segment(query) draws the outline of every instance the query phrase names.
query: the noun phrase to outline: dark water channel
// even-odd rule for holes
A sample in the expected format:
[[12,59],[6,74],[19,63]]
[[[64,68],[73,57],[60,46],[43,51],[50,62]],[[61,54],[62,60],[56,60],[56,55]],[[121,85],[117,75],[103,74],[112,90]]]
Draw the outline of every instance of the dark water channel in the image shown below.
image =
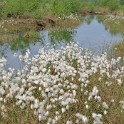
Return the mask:
[[103,48],[106,44],[110,45],[110,46],[118,42],[122,41],[123,36],[122,35],[121,33],[114,33],[110,32],[109,28],[108,28],[104,25],[102,21],[99,20],[97,16],[89,16],[84,19],[79,25],[72,29],[64,26],[60,28],[49,30],[47,30],[39,32],[39,36],[38,39],[34,39],[31,41],[23,41],[23,39],[18,38],[18,39],[13,41],[10,43],[8,43],[0,44],[0,56],[1,58],[4,57],[7,59],[7,67],[9,67],[20,68],[20,64],[19,60],[15,57],[12,55],[16,52],[18,56],[25,53],[26,49],[29,49],[31,53],[31,58],[32,56],[37,54],[39,49],[47,44],[51,47],[52,46],[53,46],[57,49],[58,49],[62,46],[64,46],[71,41],[72,42],[78,42],[79,46],[85,48],[87,48],[95,52],[96,53],[101,53],[101,52]]

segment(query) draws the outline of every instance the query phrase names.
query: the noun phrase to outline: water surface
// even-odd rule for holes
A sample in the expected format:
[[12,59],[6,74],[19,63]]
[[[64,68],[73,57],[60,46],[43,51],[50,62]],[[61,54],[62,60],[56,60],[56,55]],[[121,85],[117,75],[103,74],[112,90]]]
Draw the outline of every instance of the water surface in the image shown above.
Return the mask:
[[42,31],[39,32],[39,36],[38,39],[33,39],[30,41],[25,41],[24,39],[20,38],[22,36],[20,36],[10,43],[8,43],[0,44],[0,57],[5,57],[7,60],[7,67],[13,67],[17,69],[21,67],[21,65],[20,60],[13,56],[13,55],[16,51],[17,55],[25,54],[26,49],[29,49],[31,53],[30,57],[37,54],[39,49],[47,44],[49,47],[53,47],[53,45],[55,49],[60,49],[61,46],[66,46],[67,43],[72,42],[76,42],[78,43],[80,47],[87,48],[91,50],[96,53],[101,53],[103,48],[106,45],[104,44],[109,44],[110,46],[118,42],[122,41],[123,36],[122,35],[120,32],[114,33],[109,31],[111,30],[105,26],[102,21],[101,22],[97,16],[87,16],[79,25],[74,28],[73,29],[65,26],[53,29]]

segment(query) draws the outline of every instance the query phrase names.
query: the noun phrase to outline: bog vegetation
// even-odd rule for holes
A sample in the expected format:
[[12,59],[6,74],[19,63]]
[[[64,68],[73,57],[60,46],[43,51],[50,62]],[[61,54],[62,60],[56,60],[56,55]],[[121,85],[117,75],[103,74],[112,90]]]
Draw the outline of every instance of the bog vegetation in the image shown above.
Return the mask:
[[79,13],[83,11],[97,11],[99,10],[103,12],[113,11],[123,11],[124,9],[124,1],[122,0],[2,0],[0,3],[0,15],[3,17],[15,17],[20,16],[27,17],[42,18],[47,15],[58,16],[62,16],[69,15],[72,13]]
[[[63,22],[68,20],[65,19],[69,18],[69,21],[75,18],[76,24],[80,23],[77,16],[82,13],[101,13],[103,14],[114,13],[115,15],[110,14],[105,16],[101,19],[106,26],[111,27],[108,29],[114,33],[119,32],[124,33],[124,19],[123,15],[124,11],[124,0],[0,0],[0,21],[1,35],[7,37],[8,35],[7,41],[10,39],[9,34],[20,34],[22,36],[14,38],[13,42],[10,42],[10,49],[17,52],[23,48],[27,51],[22,55],[14,54],[14,56],[18,58],[23,66],[21,69],[16,70],[12,68],[6,68],[7,59],[3,58],[0,59],[0,124],[124,124],[124,42],[118,43],[113,46],[111,57],[109,56],[110,52],[99,55],[93,54],[90,50],[81,48],[77,44],[69,42],[74,39],[71,37],[76,33],[73,31],[65,28],[62,25],[58,28],[48,33],[53,46],[61,41],[67,41],[67,45],[58,50],[52,48],[48,50],[46,47],[40,48],[39,53],[31,58],[30,55],[30,51],[26,50],[33,42],[35,45],[36,39],[39,43],[40,32],[36,32],[35,26],[28,22],[28,26],[31,25],[31,28],[27,27],[28,32],[21,34],[21,30],[25,28],[25,26],[19,25],[17,19],[34,19],[40,20],[47,16],[52,17],[59,17]],[[59,35],[58,32],[60,28],[61,29]],[[18,31],[15,26],[19,27]]]
[[0,123],[3,124],[11,123],[14,124],[35,124],[39,123],[44,124],[117,124],[123,124],[124,120],[124,71],[123,58],[119,57],[115,59],[113,58],[110,60],[107,59],[107,54],[105,53],[101,55],[93,55],[92,52],[86,49],[79,48],[76,44],[70,43],[65,48],[61,48],[61,50],[56,50],[52,49],[48,51],[45,50],[45,48],[41,48],[38,55],[35,55],[31,60],[29,57],[30,52],[28,49],[25,55],[18,56],[22,62],[25,63],[24,67],[20,70],[16,71],[11,68],[4,70],[4,66],[6,62],[4,58],[0,60],[0,119]]

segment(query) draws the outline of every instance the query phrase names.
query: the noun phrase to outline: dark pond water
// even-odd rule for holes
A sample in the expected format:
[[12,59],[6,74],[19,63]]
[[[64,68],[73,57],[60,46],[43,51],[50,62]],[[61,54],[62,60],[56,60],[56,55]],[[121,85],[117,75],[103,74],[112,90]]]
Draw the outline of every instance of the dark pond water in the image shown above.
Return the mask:
[[65,27],[64,26],[60,28],[49,30],[39,32],[39,37],[38,39],[34,39],[30,41],[26,41],[20,38],[20,37],[10,43],[5,43],[0,45],[0,57],[4,57],[3,56],[7,59],[7,66],[5,67],[12,67],[16,68],[16,69],[21,67],[21,64],[17,58],[12,55],[15,53],[17,53],[17,55],[20,55],[25,53],[26,49],[29,49],[31,53],[31,57],[36,54],[37,54],[39,49],[47,44],[51,47],[53,46],[57,49],[58,49],[62,46],[64,46],[71,41],[72,42],[78,42],[79,46],[81,47],[90,49],[96,53],[101,53],[102,51],[102,50],[106,44],[110,45],[110,46],[122,40],[122,34],[118,32],[119,33],[114,33],[110,32],[109,28],[108,28],[104,25],[102,21],[101,22],[97,16],[87,16],[80,24],[74,28],[73,29]]

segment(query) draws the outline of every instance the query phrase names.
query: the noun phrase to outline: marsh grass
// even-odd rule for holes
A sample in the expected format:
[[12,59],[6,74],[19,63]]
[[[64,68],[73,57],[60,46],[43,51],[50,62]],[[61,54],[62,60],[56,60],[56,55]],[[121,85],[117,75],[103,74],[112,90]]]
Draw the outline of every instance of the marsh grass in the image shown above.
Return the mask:
[[[84,12],[90,11],[106,13],[117,11],[119,10],[123,12],[124,5],[120,2],[116,0],[107,1],[107,0],[91,1],[87,0],[89,1],[71,0],[49,0],[51,1],[45,0],[27,0],[29,1],[21,0],[4,0],[6,1],[5,4],[1,4],[1,16],[5,18],[6,17],[28,17],[40,19],[44,18],[46,16],[55,16],[59,17],[59,16],[63,17],[64,16],[68,16],[68,15],[77,13],[78,14],[83,11]],[[2,1],[1,3],[3,3]]]
[[13,0],[9,0],[11,1],[6,1],[6,3],[2,10],[3,14],[3,16],[10,16],[14,17],[21,16],[25,16],[29,14],[30,12],[30,16],[33,17],[41,19],[45,16],[51,15],[60,16],[66,16],[71,14],[72,13],[77,13],[80,9],[80,0],[74,1],[76,0],[66,0],[62,1],[56,0],[47,1],[43,0],[42,2],[38,0],[27,0],[29,1],[22,0],[24,1],[17,0],[16,2]]

